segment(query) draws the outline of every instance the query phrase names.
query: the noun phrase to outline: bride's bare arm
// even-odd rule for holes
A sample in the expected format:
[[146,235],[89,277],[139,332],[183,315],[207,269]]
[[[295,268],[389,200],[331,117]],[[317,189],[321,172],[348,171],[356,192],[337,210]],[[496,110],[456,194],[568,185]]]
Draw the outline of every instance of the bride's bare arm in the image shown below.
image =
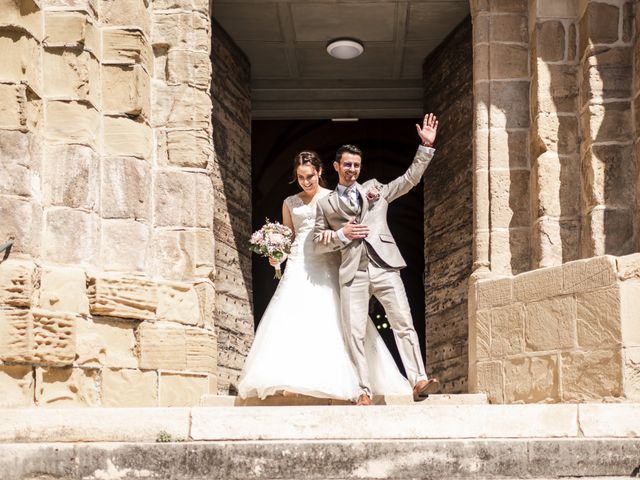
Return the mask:
[[[291,239],[292,243],[295,238],[295,231],[293,223],[289,209],[286,202],[283,202],[282,209],[282,224],[290,228],[293,234]],[[274,259],[269,258],[269,263],[274,267],[280,263],[282,263],[286,260],[287,256],[286,254],[280,262]]]

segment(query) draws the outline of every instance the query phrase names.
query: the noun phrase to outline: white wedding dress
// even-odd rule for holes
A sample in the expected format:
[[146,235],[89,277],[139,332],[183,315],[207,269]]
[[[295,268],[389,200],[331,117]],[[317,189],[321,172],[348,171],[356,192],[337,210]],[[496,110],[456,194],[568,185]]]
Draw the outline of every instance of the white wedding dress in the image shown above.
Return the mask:
[[[339,253],[317,254],[314,249],[312,233],[315,225],[316,203],[305,205],[297,194],[285,199],[293,221],[295,237],[283,276],[260,322],[238,384],[238,395],[243,398],[254,397],[264,398],[281,391],[293,392],[321,398],[356,400],[360,392],[354,368],[350,360],[341,331],[338,278]],[[407,379],[401,375],[391,355],[370,319],[365,344],[366,355],[373,394],[411,394],[412,390]],[[324,190],[318,194],[323,197],[330,192]]]

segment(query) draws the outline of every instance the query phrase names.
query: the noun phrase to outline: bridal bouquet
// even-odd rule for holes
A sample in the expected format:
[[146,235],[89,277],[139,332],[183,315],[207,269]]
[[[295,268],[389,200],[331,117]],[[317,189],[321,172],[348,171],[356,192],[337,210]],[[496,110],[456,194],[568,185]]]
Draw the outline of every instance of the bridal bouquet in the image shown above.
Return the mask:
[[[293,233],[290,228],[277,222],[271,222],[266,218],[266,223],[262,228],[251,235],[250,242],[250,250],[262,256],[272,258],[280,262],[285,255],[290,253]],[[275,278],[280,279],[281,275],[280,265],[275,266]]]

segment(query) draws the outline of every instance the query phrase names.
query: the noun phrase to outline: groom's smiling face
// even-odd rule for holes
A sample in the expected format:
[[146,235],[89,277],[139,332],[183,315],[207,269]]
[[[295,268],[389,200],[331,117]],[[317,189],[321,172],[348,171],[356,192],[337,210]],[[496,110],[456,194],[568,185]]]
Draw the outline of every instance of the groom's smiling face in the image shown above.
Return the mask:
[[347,152],[343,152],[340,160],[334,162],[334,167],[338,174],[340,185],[349,186],[356,182],[360,172],[362,159],[360,155]]

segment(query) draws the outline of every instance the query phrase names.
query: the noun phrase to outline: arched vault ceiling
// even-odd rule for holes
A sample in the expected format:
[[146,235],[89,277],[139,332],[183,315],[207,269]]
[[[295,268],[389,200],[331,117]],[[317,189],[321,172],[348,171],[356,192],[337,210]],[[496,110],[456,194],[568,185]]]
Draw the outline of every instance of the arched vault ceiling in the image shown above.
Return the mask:
[[[249,57],[252,73],[252,103],[254,119],[334,118],[339,117],[374,118],[415,117],[422,113],[422,64],[424,59],[469,13],[469,0],[213,0],[212,15]],[[365,44],[365,52],[355,60],[338,60],[329,56],[325,49],[328,41],[341,37],[355,37]]]

